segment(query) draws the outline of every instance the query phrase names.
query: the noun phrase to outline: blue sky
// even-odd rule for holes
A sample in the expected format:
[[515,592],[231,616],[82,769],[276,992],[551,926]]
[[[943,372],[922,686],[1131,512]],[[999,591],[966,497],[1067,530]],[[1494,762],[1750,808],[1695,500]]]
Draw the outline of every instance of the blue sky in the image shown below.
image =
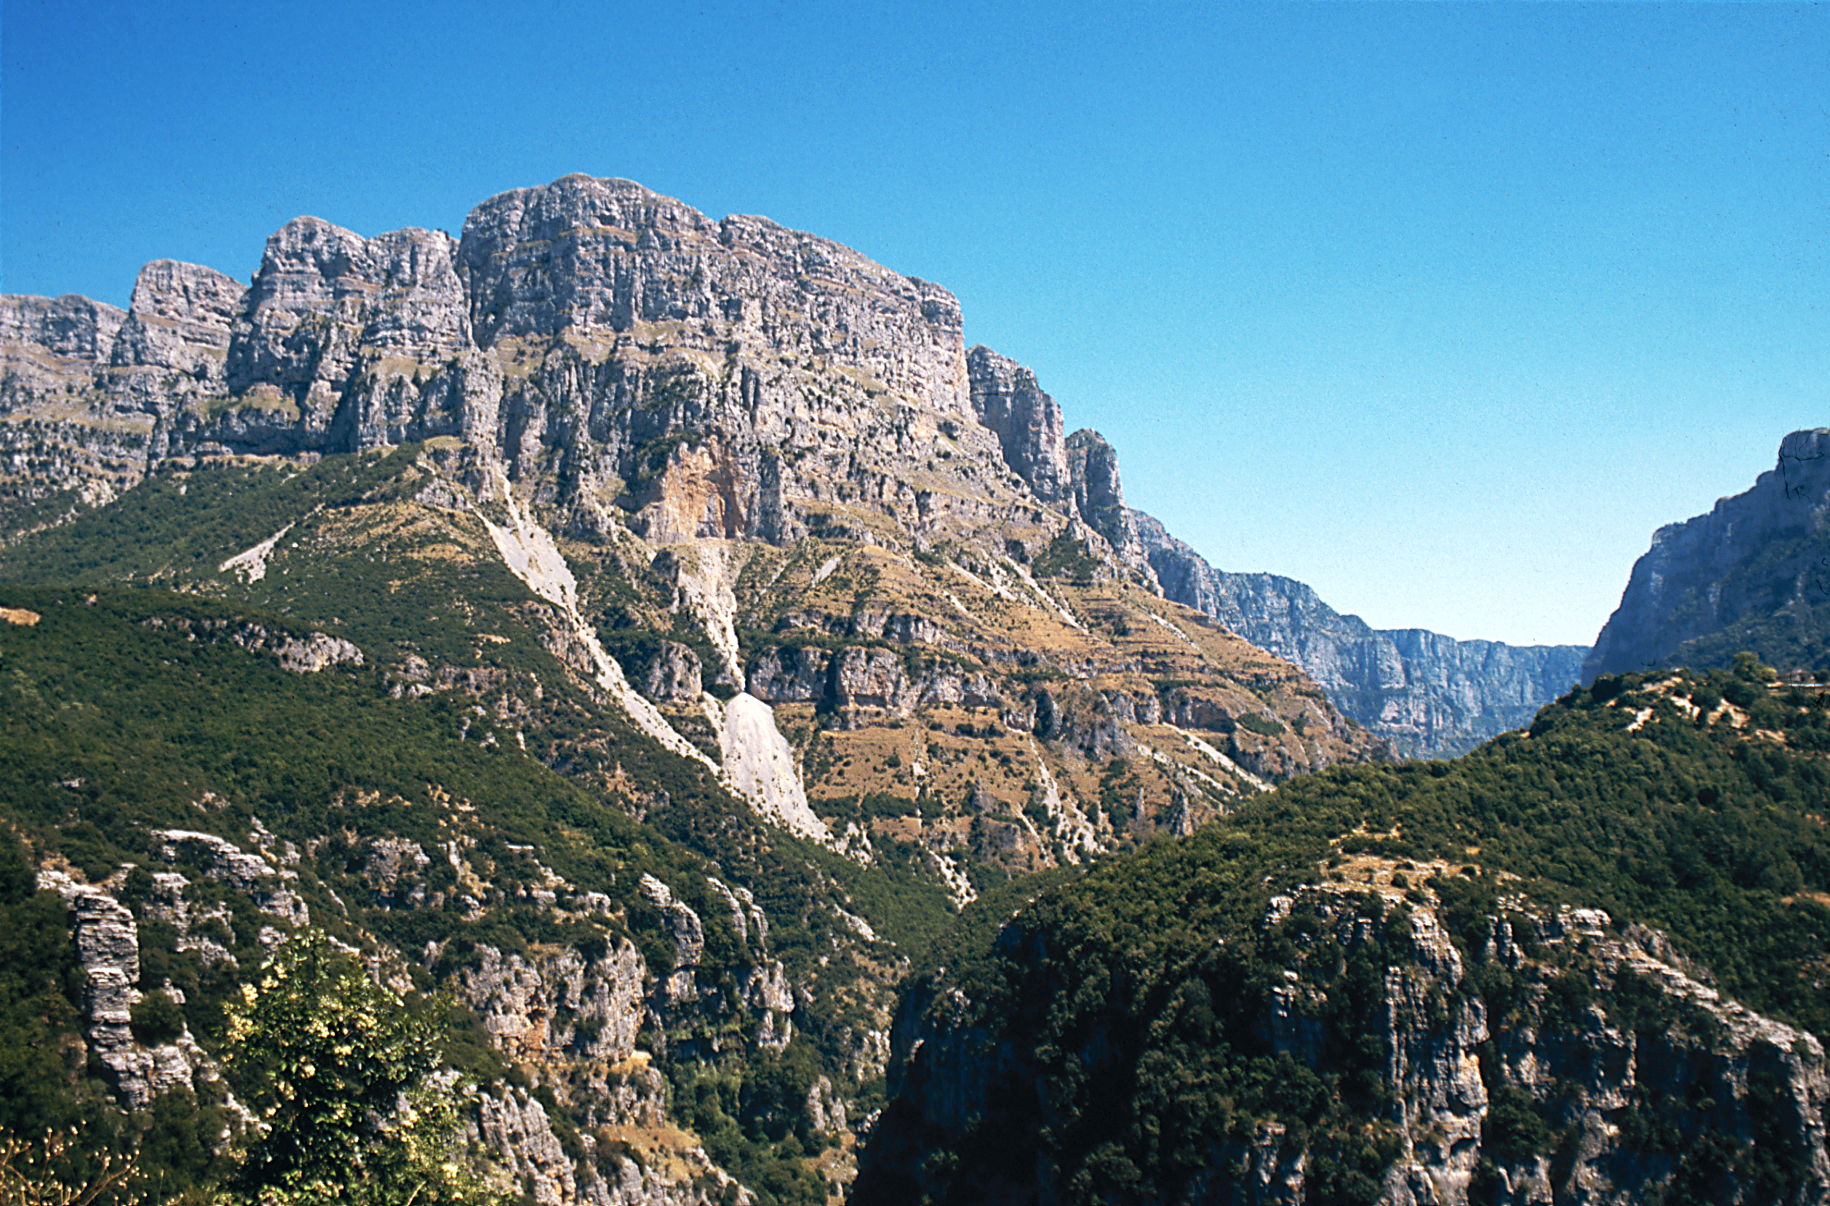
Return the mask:
[[968,336],[1032,366],[1074,426],[1095,426],[1118,448],[1128,496],[1224,569],[1286,573],[1372,623],[1519,642],[1591,642],[1656,527],[1701,512],[1771,468],[1784,433],[1830,420],[1830,9],[1796,4],[1007,4],[823,3],[231,4],[2,1],[0,20],[0,289],[125,302],[140,264],[167,256],[249,277],[268,233],[307,212],[370,235],[412,224],[456,231],[485,196],[576,172],[632,178],[711,214],[758,213],[835,239],[961,296]]

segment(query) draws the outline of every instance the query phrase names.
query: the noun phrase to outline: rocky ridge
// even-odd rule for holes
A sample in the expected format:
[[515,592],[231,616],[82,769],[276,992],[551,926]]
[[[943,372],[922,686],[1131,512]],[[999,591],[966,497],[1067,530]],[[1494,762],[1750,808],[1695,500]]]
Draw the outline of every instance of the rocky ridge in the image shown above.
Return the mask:
[[1337,614],[1307,585],[1278,575],[1219,572],[1147,514],[1129,513],[1166,597],[1214,616],[1249,641],[1299,665],[1328,691],[1330,699],[1347,714],[1405,754],[1440,757],[1464,752],[1500,733],[1528,725],[1538,710],[1577,682],[1588,649],[1580,646],[1515,646],[1484,640],[1461,641],[1421,629],[1374,630],[1357,617]]
[[1830,664],[1830,632],[1826,632],[1826,607],[1830,605],[1830,427],[1789,433],[1781,442],[1775,468],[1760,475],[1748,492],[1719,500],[1708,514],[1659,528],[1648,551],[1634,565],[1619,606],[1607,621],[1582,669],[1584,679],[1675,665],[1727,666],[1737,652],[1750,651],[1766,663],[1782,669],[1818,669]]
[[127,313],[81,299],[0,298],[0,456],[14,532],[56,522],[75,505],[105,502],[160,465],[228,454],[315,456],[451,436],[498,465],[554,530],[605,535],[624,528],[661,546],[709,538],[788,542],[811,533],[917,547],[961,535],[990,548],[1043,546],[1062,533],[1142,583],[1217,616],[1259,646],[1296,659],[1349,715],[1406,753],[1452,753],[1523,721],[1561,688],[1569,652],[1375,633],[1324,608],[1227,602],[1295,590],[1270,576],[1245,591],[1243,575],[1220,575],[1124,503],[1115,451],[1092,431],[1065,436],[1061,410],[1028,369],[984,347],[964,348],[958,302],[941,287],[898,275],[837,244],[750,216],[713,219],[627,181],[573,177],[492,197],[470,215],[461,238],[412,228],[367,239],[316,218],[298,218],[271,236],[249,287],[209,269],[159,260],[142,271]]

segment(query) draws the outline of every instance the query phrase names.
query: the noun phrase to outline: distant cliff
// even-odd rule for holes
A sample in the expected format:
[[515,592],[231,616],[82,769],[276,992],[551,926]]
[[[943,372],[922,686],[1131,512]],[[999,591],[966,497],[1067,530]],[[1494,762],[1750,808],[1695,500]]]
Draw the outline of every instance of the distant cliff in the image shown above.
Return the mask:
[[1830,667],[1830,427],[1791,433],[1781,442],[1776,468],[1760,475],[1751,490],[1717,502],[1710,513],[1658,529],[1649,549],[1634,565],[1619,606],[1607,622],[1582,670],[1585,682],[1599,675],[1668,666],[1726,667],[1741,650],[1755,653],[1764,662],[1782,669]]
[[1278,575],[1229,573],[1217,570],[1150,516],[1131,513],[1166,597],[1211,614],[1251,643],[1301,665],[1326,691],[1339,709],[1405,753],[1424,757],[1459,754],[1502,732],[1526,726],[1538,710],[1576,684],[1587,649],[1580,646],[1514,646],[1486,640],[1460,641],[1421,629],[1374,630],[1357,617],[1337,614],[1307,585]]

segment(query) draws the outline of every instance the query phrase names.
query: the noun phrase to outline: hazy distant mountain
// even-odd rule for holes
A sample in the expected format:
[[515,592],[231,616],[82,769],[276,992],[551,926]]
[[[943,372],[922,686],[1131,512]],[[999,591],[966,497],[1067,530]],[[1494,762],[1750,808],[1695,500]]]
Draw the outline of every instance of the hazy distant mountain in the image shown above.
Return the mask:
[[1421,629],[1374,630],[1357,617],[1337,614],[1307,585],[1278,575],[1229,573],[1215,570],[1189,546],[1169,535],[1156,520],[1136,512],[1133,518],[1166,596],[1210,614],[1251,642],[1300,665],[1325,688],[1337,707],[1408,755],[1447,756],[1462,753],[1500,733],[1528,725],[1538,710],[1576,684],[1587,649],[1581,646],[1515,646],[1484,640],[1460,641]]

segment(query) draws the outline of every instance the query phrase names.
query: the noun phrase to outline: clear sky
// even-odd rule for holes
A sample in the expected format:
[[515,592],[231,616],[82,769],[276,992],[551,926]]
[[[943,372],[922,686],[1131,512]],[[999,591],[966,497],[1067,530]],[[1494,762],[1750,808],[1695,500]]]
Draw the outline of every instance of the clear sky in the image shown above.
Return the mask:
[[1786,431],[1830,424],[1830,13],[1821,4],[1265,4],[808,2],[238,3],[0,0],[0,289],[23,294],[79,293],[124,306],[141,263],[171,257],[250,277],[267,234],[305,212],[370,235],[411,224],[453,231],[484,197],[575,172],[632,178],[711,214],[756,213],[827,236],[960,295],[968,334],[1033,368],[1075,426],[1097,427],[1118,449],[1128,497],[1224,569],[1288,574],[1370,623],[1521,642],[1591,642],[1656,527],[1700,513],[1771,466]]

